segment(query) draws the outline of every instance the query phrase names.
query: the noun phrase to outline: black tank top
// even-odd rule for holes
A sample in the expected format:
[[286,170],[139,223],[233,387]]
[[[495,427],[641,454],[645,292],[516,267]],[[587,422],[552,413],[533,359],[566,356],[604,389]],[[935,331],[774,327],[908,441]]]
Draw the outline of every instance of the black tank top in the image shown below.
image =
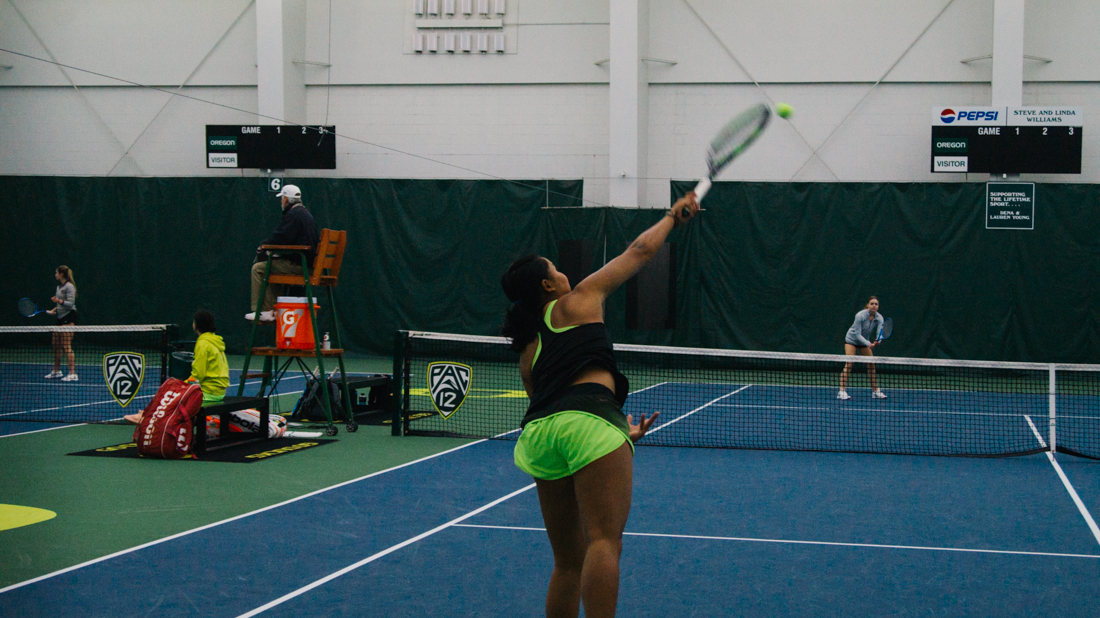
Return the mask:
[[[530,405],[521,425],[565,410],[580,409],[604,418],[616,426],[626,426],[621,407],[626,399],[630,387],[627,378],[618,371],[609,334],[604,323],[592,323],[555,329],[550,326],[551,315],[556,300],[548,304],[539,328],[538,345],[532,367],[533,392]],[[571,385],[578,375],[592,363],[612,373],[616,391],[612,394],[606,387],[596,384]]]

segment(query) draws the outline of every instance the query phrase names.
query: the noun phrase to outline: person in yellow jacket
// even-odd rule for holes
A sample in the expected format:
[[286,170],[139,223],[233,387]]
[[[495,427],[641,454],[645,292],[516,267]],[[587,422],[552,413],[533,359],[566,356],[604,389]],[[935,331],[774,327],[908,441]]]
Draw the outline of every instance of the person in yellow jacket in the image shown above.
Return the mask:
[[209,311],[201,310],[194,315],[193,327],[198,336],[194,349],[194,356],[191,375],[188,380],[198,382],[203,393],[203,406],[223,401],[229,382],[229,371],[224,342],[221,336],[217,335],[214,317]]
[[[198,336],[194,349],[194,358],[192,364],[192,371],[187,382],[198,382],[203,394],[203,406],[221,402],[224,398],[229,382],[229,371],[223,338],[215,333],[216,327],[213,313],[201,309],[194,315],[193,328]],[[124,416],[125,420],[138,424],[141,422],[142,412]]]

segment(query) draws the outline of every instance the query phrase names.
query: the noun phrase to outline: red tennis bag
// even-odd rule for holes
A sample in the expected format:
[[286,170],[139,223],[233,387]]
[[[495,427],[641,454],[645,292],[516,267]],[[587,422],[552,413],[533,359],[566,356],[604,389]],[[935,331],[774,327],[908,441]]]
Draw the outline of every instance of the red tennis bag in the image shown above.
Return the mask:
[[203,398],[202,391],[198,384],[184,382],[174,378],[169,378],[161,386],[152,400],[146,407],[142,415],[142,419],[134,433],[133,439],[141,456],[166,459],[178,459],[191,456],[191,445],[193,438],[193,422],[200,410]]

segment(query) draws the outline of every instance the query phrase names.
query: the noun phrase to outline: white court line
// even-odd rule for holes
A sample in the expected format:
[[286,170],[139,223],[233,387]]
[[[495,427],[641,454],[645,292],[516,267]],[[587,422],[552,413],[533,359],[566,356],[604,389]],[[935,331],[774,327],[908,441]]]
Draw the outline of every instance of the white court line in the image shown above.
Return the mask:
[[[106,400],[102,401],[68,405],[6,413],[0,414],[0,417],[34,413],[37,412],[61,410],[110,403],[114,400]],[[301,394],[305,390],[281,393],[272,393],[269,397],[274,397],[288,395]],[[135,397],[134,402],[151,398],[155,395],[142,395],[144,396]],[[81,423],[77,424],[67,424],[62,427],[53,428],[58,429],[84,425],[87,423]],[[35,432],[23,432],[23,433],[3,435],[0,438],[21,435]],[[306,376],[292,376],[283,380],[304,378]],[[239,384],[231,384],[227,386],[227,391],[231,388],[239,386]],[[24,422],[53,422],[51,421],[35,421],[32,420]],[[121,420],[121,417],[106,420]],[[245,382],[246,386],[256,382]],[[45,430],[35,430],[38,431],[47,431]]]
[[[1100,543],[1100,529],[1082,501],[1057,461],[1053,453],[1048,450],[1046,455],[1057,473],[1062,482],[1094,536],[1098,543]],[[1029,416],[1024,416],[1037,439],[1044,448],[1048,446]]]
[[[37,412],[62,410],[81,407],[110,403],[115,400],[103,400],[105,401],[90,402],[79,404],[74,404],[29,410],[0,414],[0,416],[11,416],[23,414],[29,414]],[[155,395],[150,394],[136,397],[131,401],[137,401],[151,398]]]
[[[362,560],[328,575],[248,612],[240,615],[236,618],[250,618],[288,601],[385,556],[451,527],[458,526],[464,521],[537,486],[533,483],[495,500],[437,527],[367,557]],[[726,397],[746,388],[748,386],[723,396]],[[664,383],[660,383],[640,390],[646,390]]]
[[[810,545],[912,550],[998,554],[1099,559],[1100,555],[1058,553],[962,548],[854,543],[814,541],[736,537],[624,532],[624,536],[628,536],[704,540]],[[501,526],[466,524],[458,524],[454,527],[531,531],[540,531],[545,532],[545,528]]]
[[482,439],[396,466],[311,492],[282,502],[176,534],[88,561],[0,589],[0,594],[72,571],[117,557],[131,553],[169,541],[219,526],[287,505],[302,500],[348,485],[438,457],[487,441]]
[[[9,434],[0,435],[0,438],[5,438],[30,434],[69,428],[84,425],[87,423],[79,423],[77,424],[58,424],[57,426],[41,429]],[[24,421],[27,422],[37,422],[35,421]]]
[[[882,390],[887,391],[920,393],[924,392],[940,394],[956,393],[964,397],[971,397],[975,395],[990,395],[1020,397],[1038,397],[1047,398],[1047,393],[1029,393],[965,390],[927,387],[923,388],[913,388],[889,386],[883,386]],[[818,384],[756,384],[759,388],[794,389],[820,389],[830,391],[836,391],[838,387]],[[731,385],[736,383],[714,381],[701,381],[697,382],[669,382],[669,384],[686,385],[706,384]],[[850,390],[863,391],[871,391],[869,386],[861,387],[850,387]],[[1096,397],[1093,395],[1059,395],[1063,397]]]
[[647,390],[668,384],[672,384],[668,382],[660,382],[655,384],[654,384],[644,388],[631,392],[630,395],[632,395],[643,392]]
[[847,413],[880,412],[912,413],[916,414],[971,416],[1004,417],[1016,418],[1027,413],[995,413],[973,412],[961,412],[934,410],[912,410],[885,408],[865,408],[831,407],[795,406],[784,406],[749,404],[718,404],[714,407],[723,408],[758,408],[792,410],[823,411],[842,411]]
[[[75,383],[69,383],[59,384],[57,387],[72,390],[76,390],[82,387],[101,389],[103,385],[98,382],[93,383],[89,383],[87,377],[82,381],[78,381]],[[10,386],[14,385],[23,386],[41,386],[45,385],[58,384],[60,377],[49,382],[40,381],[20,382],[6,382],[5,384]]]
[[[524,431],[524,428],[519,427],[494,435],[493,440],[503,440],[506,435]],[[649,390],[650,388],[654,388],[670,383],[664,382],[658,382],[660,383],[650,385],[645,388],[640,388],[629,394],[633,395],[636,393],[641,393],[642,390]]]
[[746,385],[736,390],[721,396],[687,413],[676,418],[651,429],[647,433],[647,435],[680,421],[705,408],[725,398],[741,392],[751,386],[751,385]]
[[495,506],[535,487],[535,483],[531,484],[493,501],[437,527],[385,549],[316,581],[244,614],[239,615],[238,618],[249,618],[281,604],[378,559],[446,529],[454,526]]

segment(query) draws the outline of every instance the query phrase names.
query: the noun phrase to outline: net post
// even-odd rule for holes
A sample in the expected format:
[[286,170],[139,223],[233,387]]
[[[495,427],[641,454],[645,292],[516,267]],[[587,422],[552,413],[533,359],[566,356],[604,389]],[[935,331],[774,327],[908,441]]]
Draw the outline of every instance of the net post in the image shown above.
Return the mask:
[[1055,364],[1049,365],[1049,426],[1049,447],[1051,453],[1056,453],[1056,374]]
[[161,349],[161,384],[167,380],[169,376],[170,364],[170,357],[173,350],[171,343],[178,338],[178,326],[174,324],[167,324],[165,328],[164,336]]
[[397,330],[394,337],[393,363],[391,384],[392,388],[391,407],[391,436],[403,436],[403,419],[402,411],[404,407],[404,378],[405,374],[404,369],[405,362],[404,360],[406,343],[408,338],[408,331]]

